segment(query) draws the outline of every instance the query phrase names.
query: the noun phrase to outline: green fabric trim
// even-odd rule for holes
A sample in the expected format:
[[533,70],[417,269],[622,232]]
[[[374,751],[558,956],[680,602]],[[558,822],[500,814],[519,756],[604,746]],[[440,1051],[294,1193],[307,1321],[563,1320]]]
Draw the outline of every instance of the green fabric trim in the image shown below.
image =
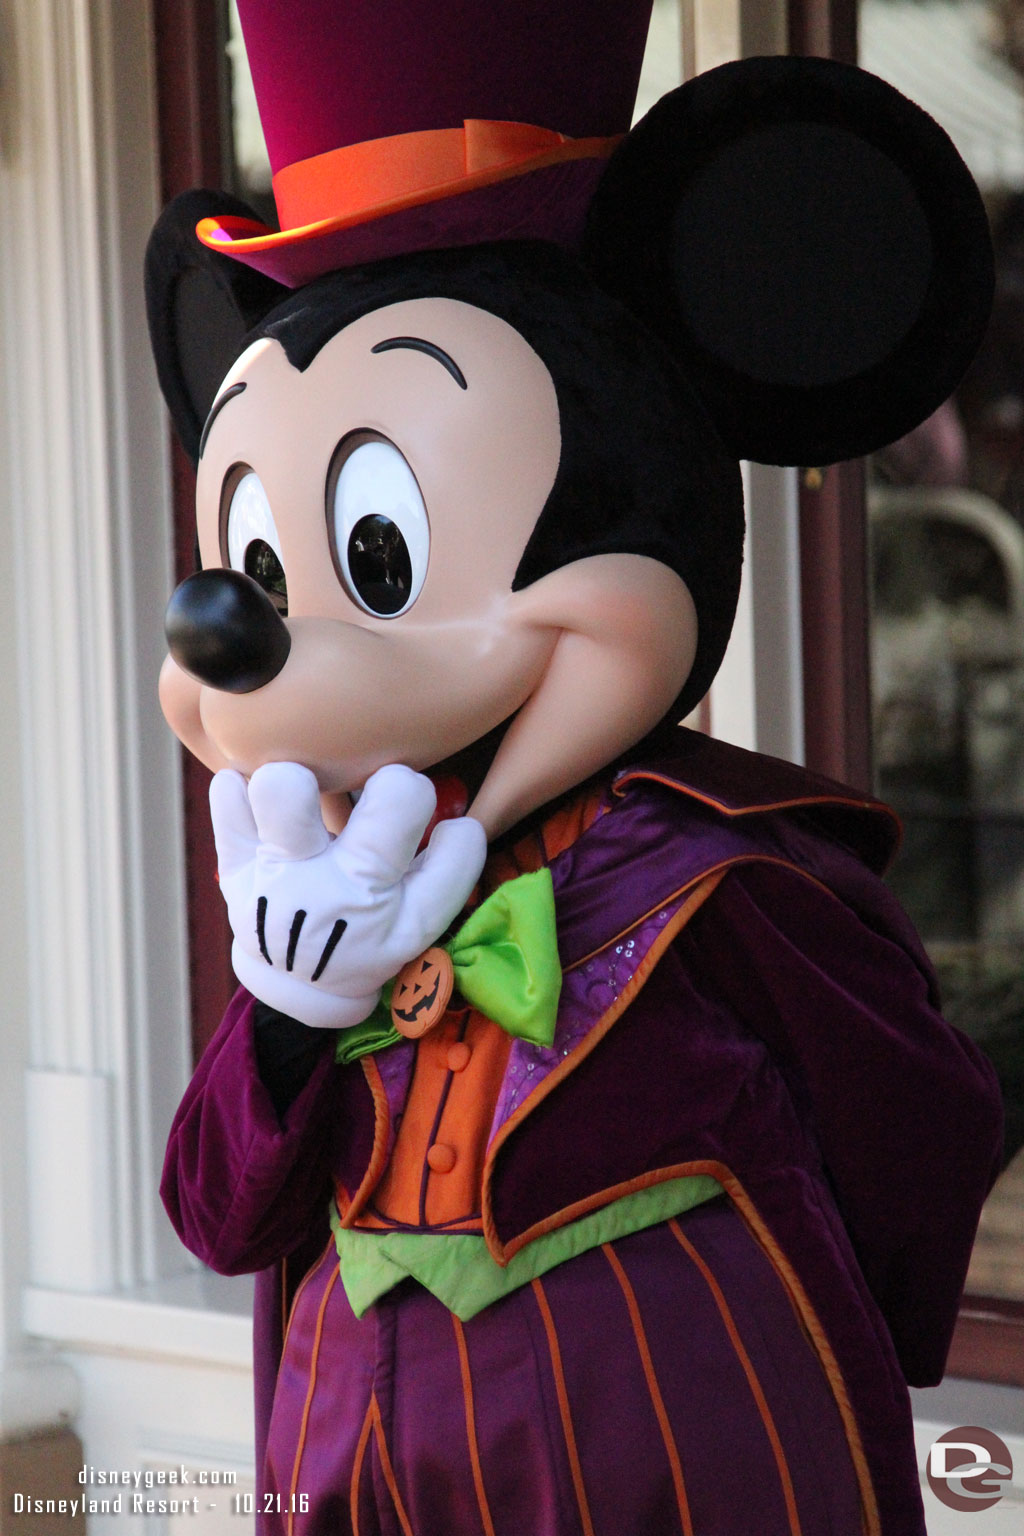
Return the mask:
[[[455,985],[467,1003],[515,1037],[543,1047],[552,1045],[562,978],[558,949],[552,876],[548,867],[502,883],[469,917],[445,948],[453,961]],[[392,1024],[390,1009],[393,982],[388,982],[372,1015],[352,1028],[339,1032],[335,1059],[342,1066],[398,1042],[402,1037]]]
[[388,982],[382,989],[381,996],[373,1012],[369,1017],[354,1027],[339,1031],[336,1044],[335,1059],[339,1065],[345,1065],[398,1042],[402,1037],[392,1024],[390,1007],[393,982]]
[[339,1258],[341,1279],[355,1316],[361,1318],[371,1305],[406,1278],[415,1278],[464,1323],[498,1300],[568,1260],[595,1247],[676,1217],[723,1192],[720,1183],[708,1175],[695,1175],[671,1179],[626,1196],[526,1245],[503,1268],[492,1259],[482,1235],[361,1231],[343,1228],[332,1205],[331,1223]]

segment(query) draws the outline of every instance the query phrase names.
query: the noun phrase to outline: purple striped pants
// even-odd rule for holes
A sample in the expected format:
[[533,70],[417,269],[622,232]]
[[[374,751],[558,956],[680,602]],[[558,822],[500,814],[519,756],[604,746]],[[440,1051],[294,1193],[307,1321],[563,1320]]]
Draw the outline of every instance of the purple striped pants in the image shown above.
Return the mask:
[[356,1321],[340,1283],[332,1246],[309,1273],[295,1301],[275,1398],[265,1479],[269,1536],[748,1536],[860,1536],[861,1498],[840,1414],[821,1365],[773,1267],[724,1200],[716,1200],[676,1220],[582,1254],[462,1324],[415,1281],[404,1282]]

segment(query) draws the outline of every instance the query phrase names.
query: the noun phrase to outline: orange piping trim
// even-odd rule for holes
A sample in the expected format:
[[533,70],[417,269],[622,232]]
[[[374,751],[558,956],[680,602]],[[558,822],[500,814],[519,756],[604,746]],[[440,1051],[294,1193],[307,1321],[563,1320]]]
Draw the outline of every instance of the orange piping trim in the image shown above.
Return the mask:
[[482,1208],[483,1228],[489,1251],[498,1263],[504,1267],[510,1255],[497,1233],[491,1207],[491,1185],[496,1156],[507,1139],[523,1120],[597,1045],[639,992],[663,952],[717,886],[722,875],[708,875],[695,889],[659,935],[616,1001],[575,1050],[558,1065],[500,1129],[488,1149],[483,1173]]
[[486,1536],[495,1536],[495,1531],[487,1500],[476,1432],[473,1391],[464,1328],[459,1318],[452,1312],[451,1316],[458,1350],[463,1390],[467,1435],[471,1465],[480,1514]]
[[798,797],[794,799],[737,808],[732,808],[692,787],[663,775],[637,771],[625,775],[612,786],[612,793],[621,798],[624,793],[624,786],[632,782],[645,780],[659,783],[711,807],[730,817],[734,817],[818,805],[844,806],[854,809],[882,814],[893,824],[896,836],[894,847],[885,860],[887,869],[903,843],[903,827],[898,815],[885,803],[874,799],[825,795]]
[[620,1260],[611,1245],[603,1244],[602,1249],[615,1274],[626,1301],[651,1400],[659,1425],[672,1472],[681,1524],[685,1536],[694,1536],[692,1523],[679,1456],[655,1372],[646,1335],[635,1294]]
[[739,865],[752,863],[767,864],[786,869],[803,877],[835,899],[835,893],[814,875],[787,860],[768,855],[754,854],[744,854],[734,856],[706,870],[662,900],[611,938],[602,941],[601,945],[564,968],[566,973],[576,969],[637,928],[666,906],[679,899],[697,883],[717,874],[719,878],[731,869]]
[[586,1197],[541,1220],[506,1244],[503,1251],[506,1263],[530,1243],[577,1220],[581,1217],[625,1197],[677,1178],[689,1175],[696,1166],[693,1162],[667,1166],[639,1175]]
[[295,1502],[301,1463],[307,1433],[309,1416],[316,1385],[318,1358],[326,1309],[331,1293],[340,1273],[340,1268],[335,1268],[325,1289],[318,1313],[311,1360],[309,1383],[301,1421],[290,1489],[288,1524],[288,1536],[293,1536]]
[[310,1267],[297,1288],[287,1320],[284,1332],[282,1346],[282,1356],[286,1349],[295,1312],[299,1299],[328,1254],[334,1246],[334,1240],[332,1235],[320,1256]]
[[395,1510],[404,1536],[415,1536],[402,1502],[390,1457],[387,1448],[382,1420],[375,1394],[371,1402],[371,1410],[374,1430],[384,1478],[393,1500]]
[[357,1445],[350,1487],[350,1514],[353,1536],[359,1536],[358,1494],[366,1448],[368,1443],[373,1421],[374,1398],[371,1396]]
[[706,1262],[682,1232],[677,1220],[671,1219],[668,1224],[677,1241],[701,1273],[712,1295],[737,1356],[746,1376],[771,1446],[782,1486],[789,1523],[791,1536],[801,1536],[801,1529],[791,1477],[779,1434],[757,1374],[739,1334],[735,1321],[721,1288]]
[[364,1056],[360,1061],[373,1098],[375,1122],[374,1140],[369,1163],[361,1183],[341,1216],[342,1226],[347,1228],[352,1226],[364,1207],[383,1172],[387,1161],[387,1143],[390,1121],[388,1102],[378,1067],[371,1056]]
[[566,1447],[584,1536],[595,1536],[582,1474],[557,1335],[552,1314],[540,1278],[535,1278],[531,1283],[543,1321],[547,1338]]
[[776,802],[761,803],[740,807],[732,807],[681,782],[660,774],[634,771],[625,775],[613,784],[612,791],[617,797],[622,797],[625,785],[638,780],[656,782],[680,792],[720,811],[727,816],[733,817],[815,805],[832,805],[877,812],[886,816],[898,826],[899,819],[893,810],[883,802],[872,799],[832,795],[801,796]]

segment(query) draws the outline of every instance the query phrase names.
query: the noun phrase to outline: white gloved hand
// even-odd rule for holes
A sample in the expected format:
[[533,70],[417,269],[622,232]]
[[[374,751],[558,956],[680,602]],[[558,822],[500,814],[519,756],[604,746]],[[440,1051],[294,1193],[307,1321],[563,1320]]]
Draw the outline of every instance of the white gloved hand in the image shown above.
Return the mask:
[[463,907],[479,877],[486,857],[486,835],[479,821],[466,817],[439,822],[422,854],[415,852],[437,803],[431,780],[400,764],[384,766],[369,778],[342,832],[333,838],[323,824],[317,780],[309,770],[295,763],[269,763],[256,770],[249,781],[232,769],[215,774],[209,794],[221,884],[234,937],[232,961],[237,979],[257,998],[280,1012],[315,1027],[347,1029],[372,1013],[383,985],[441,935]]

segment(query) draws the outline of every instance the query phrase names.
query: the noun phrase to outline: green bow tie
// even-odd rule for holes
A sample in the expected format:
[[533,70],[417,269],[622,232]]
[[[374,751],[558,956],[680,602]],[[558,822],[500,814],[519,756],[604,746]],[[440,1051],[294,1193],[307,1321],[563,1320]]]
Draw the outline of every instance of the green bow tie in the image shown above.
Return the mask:
[[[474,911],[451,940],[443,946],[452,960],[456,988],[468,1004],[501,1026],[508,1034],[542,1046],[552,1045],[562,976],[557,947],[554,895],[550,870],[546,868],[503,883]],[[343,1065],[398,1042],[403,1037],[393,1025],[390,1007],[393,982],[386,985],[375,1011],[362,1023],[339,1033],[335,1059]]]

